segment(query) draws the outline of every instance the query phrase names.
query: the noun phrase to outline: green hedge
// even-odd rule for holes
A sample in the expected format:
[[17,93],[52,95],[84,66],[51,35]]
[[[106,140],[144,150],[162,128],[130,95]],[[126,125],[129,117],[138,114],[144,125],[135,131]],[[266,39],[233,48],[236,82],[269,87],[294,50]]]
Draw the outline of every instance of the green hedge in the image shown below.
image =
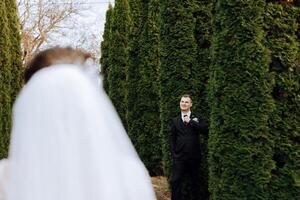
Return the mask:
[[147,19],[143,27],[141,49],[141,58],[142,64],[139,69],[141,77],[139,88],[140,86],[140,104],[141,114],[140,119],[141,121],[140,126],[143,133],[139,138],[140,145],[139,152],[145,164],[149,170],[151,175],[163,175],[162,166],[162,151],[160,135],[160,125],[159,102],[159,97],[158,70],[160,66],[159,43],[159,0],[149,0],[147,6],[144,6],[144,13]]
[[[179,106],[180,96],[186,93],[192,93],[195,89],[193,77],[193,73],[197,72],[198,66],[196,61],[197,51],[195,36],[195,25],[196,21],[193,15],[194,4],[193,1],[179,1],[165,0],[161,2],[161,53],[160,82],[160,94],[161,134],[163,149],[163,157],[164,171],[166,176],[170,177],[171,169],[171,160],[169,146],[170,123],[173,118],[180,114]],[[186,199],[191,199],[189,189],[184,185],[184,194]],[[197,98],[193,100],[197,103]]]
[[267,199],[280,199],[284,200],[295,199],[300,199],[300,149],[299,145],[300,133],[300,70],[299,66],[300,62],[299,36],[296,35],[299,24],[297,20],[300,16],[299,9],[291,5],[283,5],[275,3],[269,3],[266,8],[265,19],[266,23],[265,28],[267,33],[266,40],[266,46],[270,49],[272,61],[270,65],[270,70],[275,76],[275,85],[272,94],[276,104],[276,109],[271,114],[270,124],[271,132],[274,137],[275,143],[273,153],[273,159],[277,166],[272,170],[271,175],[272,175],[269,186],[269,190],[270,197]]
[[[195,4],[193,14],[196,20],[195,31],[195,36],[197,47],[197,60],[196,58],[197,67],[192,73],[192,84],[194,88],[191,93],[195,101],[193,101],[193,110],[197,111],[204,117],[208,120],[210,111],[208,104],[207,97],[208,89],[209,69],[211,60],[210,56],[211,46],[211,37],[212,33],[211,26],[211,18],[212,0],[202,0],[200,1],[195,1]],[[208,138],[207,136],[200,135],[201,153],[201,160],[200,171],[201,185],[200,192],[202,199],[209,199],[208,184],[208,165],[207,160],[208,150],[207,146]]]
[[7,14],[7,9],[3,0],[0,3],[0,159],[7,157],[8,153],[8,148],[10,135],[11,123],[11,108],[12,100],[11,93],[12,93],[11,86],[12,80],[11,59],[12,53],[10,49],[11,45],[10,36],[11,32],[10,31],[10,27]]
[[[190,93],[194,98],[193,111],[199,112],[211,121],[209,138],[201,137],[202,151],[201,172],[201,193],[203,199],[229,200],[240,199],[299,199],[300,176],[299,145],[300,120],[299,67],[300,59],[299,42],[300,36],[299,29],[300,9],[292,5],[300,6],[299,0],[289,3],[280,1],[246,0],[241,1],[231,0],[196,0],[192,1],[152,0],[144,1],[130,0],[130,18],[127,1],[123,0],[116,1],[109,39],[104,38],[104,42],[109,41],[109,55],[103,50],[103,60],[107,56],[110,72],[107,76],[109,83],[109,94],[121,117],[127,128],[131,139],[151,175],[161,175],[161,161],[165,175],[170,177],[171,167],[169,147],[169,131],[171,119],[179,114],[179,97],[185,93]],[[189,189],[186,184],[184,188],[185,198],[191,199]],[[206,162],[207,147],[208,138],[208,166]],[[209,184],[207,175],[209,169]]]
[[109,56],[111,41],[110,39],[111,35],[111,25],[113,12],[113,8],[111,4],[110,3],[108,9],[106,12],[106,20],[104,28],[103,39],[103,40],[101,43],[101,56],[100,60],[101,68],[101,72],[103,80],[103,87],[107,94],[109,94],[109,83],[108,79],[109,69],[110,63]]
[[126,75],[127,83],[127,90],[128,88],[126,99],[127,107],[127,111],[128,129],[128,134],[131,140],[139,154],[140,149],[139,138],[143,133],[143,129],[141,125],[141,117],[142,111],[140,105],[141,100],[140,99],[140,82],[141,76],[139,70],[141,66],[141,35],[145,18],[143,15],[143,6],[141,1],[133,0],[129,0],[130,11],[131,25],[129,35],[129,52],[128,67]]
[[14,103],[15,99],[19,92],[22,86],[23,82],[23,73],[24,67],[23,69],[22,63],[21,40],[19,22],[17,9],[16,0],[5,0],[6,6],[6,10],[9,23],[9,30],[10,28],[9,38],[11,42],[10,50],[11,56],[11,72],[12,76],[11,91],[12,104]]
[[129,10],[129,6],[127,0],[116,0],[115,3],[111,27],[111,35],[109,56],[110,70],[108,76],[109,96],[113,103],[122,121],[125,128],[127,128],[126,115],[126,100],[125,98],[127,90],[126,81],[126,70],[128,66],[128,33],[130,25]]
[[159,55],[158,51],[159,41],[159,31],[157,26],[158,14],[158,0],[148,1],[140,1],[130,0],[130,11],[132,23],[131,30],[129,36],[129,64],[127,74],[128,86],[127,107],[128,133],[140,157],[152,176],[162,175],[161,158],[161,147],[159,135],[160,122],[159,119],[158,83],[157,71],[159,64]]
[[209,152],[209,189],[211,193],[211,199],[220,200],[226,200],[245,199],[249,200],[268,199],[268,193],[266,189],[271,177],[271,172],[275,165],[272,156],[274,142],[272,137],[269,132],[268,123],[269,117],[274,108],[274,104],[270,95],[272,88],[273,80],[269,73],[269,53],[263,45],[264,35],[263,26],[265,1],[261,0],[245,0],[241,1],[231,0],[218,0],[214,2],[213,17],[212,62],[210,74],[210,83],[209,90],[211,114],[210,119]]

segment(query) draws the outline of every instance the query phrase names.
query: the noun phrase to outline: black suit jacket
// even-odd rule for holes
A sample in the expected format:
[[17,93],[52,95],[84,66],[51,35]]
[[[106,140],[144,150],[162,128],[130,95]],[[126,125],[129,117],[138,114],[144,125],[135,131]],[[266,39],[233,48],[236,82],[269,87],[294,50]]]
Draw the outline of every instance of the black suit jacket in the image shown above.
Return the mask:
[[181,114],[172,120],[170,135],[170,149],[172,157],[176,159],[189,159],[200,158],[200,145],[199,134],[208,134],[208,125],[206,121],[201,116],[194,113],[191,113],[190,119],[191,118],[190,122],[188,124],[184,124],[183,120],[182,119]]

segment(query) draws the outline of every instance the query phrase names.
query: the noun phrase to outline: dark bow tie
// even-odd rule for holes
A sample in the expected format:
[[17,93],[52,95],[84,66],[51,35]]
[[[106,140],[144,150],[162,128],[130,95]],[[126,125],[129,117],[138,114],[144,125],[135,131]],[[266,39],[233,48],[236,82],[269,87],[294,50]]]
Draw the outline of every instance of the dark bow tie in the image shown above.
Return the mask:
[[[185,125],[189,124],[185,121],[183,121]],[[184,115],[184,117],[188,116],[189,115]]]

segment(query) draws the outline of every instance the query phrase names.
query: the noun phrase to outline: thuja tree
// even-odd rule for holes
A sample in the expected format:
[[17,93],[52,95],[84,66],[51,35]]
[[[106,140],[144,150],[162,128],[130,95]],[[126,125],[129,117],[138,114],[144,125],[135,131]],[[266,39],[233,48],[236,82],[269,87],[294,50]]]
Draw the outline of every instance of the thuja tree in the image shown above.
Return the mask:
[[141,121],[140,126],[141,134],[139,138],[139,142],[140,148],[139,152],[145,164],[148,168],[151,175],[162,175],[162,154],[161,141],[159,133],[160,129],[159,100],[158,69],[160,65],[159,40],[159,0],[149,0],[146,6],[144,4],[144,15],[147,17],[144,24],[143,29],[141,43],[141,66],[139,70],[141,77],[139,84],[139,94],[140,119]]
[[108,73],[109,96],[113,103],[125,127],[127,126],[126,119],[126,105],[125,96],[127,91],[126,82],[126,69],[128,66],[128,42],[129,20],[129,6],[127,0],[116,0],[115,3],[111,27],[111,32],[109,56],[109,75]]
[[148,110],[144,110],[141,105],[142,102],[140,97],[142,94],[142,87],[140,83],[141,78],[140,69],[142,65],[141,49],[144,44],[142,42],[142,32],[144,25],[146,19],[145,12],[147,12],[144,7],[147,5],[147,2],[138,0],[129,0],[130,11],[131,25],[129,35],[129,49],[128,53],[129,57],[128,61],[127,78],[127,87],[128,89],[126,99],[127,106],[128,110],[127,111],[128,129],[128,134],[136,149],[139,155],[149,170],[148,158],[143,155],[144,144],[141,143],[140,139],[144,137],[145,131],[147,131],[145,127],[143,127],[143,121],[141,117]]
[[[199,112],[207,121],[209,118],[209,110],[207,98],[208,83],[210,62],[211,36],[212,32],[211,27],[211,18],[212,0],[196,0],[194,2],[193,15],[196,20],[195,33],[195,37],[197,45],[197,56],[196,63],[197,67],[192,74],[192,84],[194,89],[191,93],[194,99],[193,106],[193,110]],[[200,170],[201,186],[200,191],[202,199],[209,199],[208,184],[208,171],[207,158],[208,150],[207,145],[208,137],[204,135],[200,135],[201,151],[201,161]]]
[[11,44],[10,48],[11,62],[11,72],[12,76],[11,89],[11,102],[13,103],[19,91],[22,86],[23,80],[23,76],[22,57],[20,41],[20,31],[18,15],[17,11],[16,0],[5,0],[7,17],[8,19],[9,35],[9,39]]
[[296,35],[300,23],[296,21],[299,19],[299,9],[290,4],[280,4],[275,2],[267,4],[265,16],[266,25],[265,26],[267,34],[266,39],[266,46],[270,49],[272,61],[270,64],[270,70],[275,76],[275,85],[272,94],[276,104],[276,108],[271,114],[270,124],[271,132],[274,137],[275,143],[273,153],[273,159],[276,165],[271,174],[272,176],[269,186],[269,192],[270,196],[268,199],[300,199],[300,148],[299,144],[300,138],[300,112],[299,108],[300,102],[300,91],[299,44],[300,37]]
[[108,92],[109,86],[108,76],[109,72],[109,64],[110,66],[109,57],[110,46],[111,40],[110,42],[111,32],[111,24],[113,12],[113,8],[111,4],[109,4],[109,7],[106,13],[106,19],[103,36],[103,40],[101,43],[101,56],[100,60],[101,68],[101,72],[103,80],[103,86],[107,94]]
[[[161,28],[160,33],[161,41],[160,45],[161,49],[161,66],[159,71],[160,85],[160,100],[161,130],[160,132],[162,140],[163,154],[163,161],[165,173],[169,178],[171,167],[169,145],[170,121],[180,113],[179,106],[180,96],[186,93],[191,93],[195,88],[193,86],[192,74],[197,72],[197,65],[195,61],[197,53],[195,37],[194,38],[195,30],[195,19],[192,12],[193,5],[193,1],[180,1],[165,0],[160,1],[161,5]],[[187,187],[183,189],[189,194]]]
[[210,119],[209,150],[209,188],[211,195],[211,199],[221,200],[247,199],[249,200],[268,199],[268,193],[266,189],[271,179],[271,172],[275,164],[272,158],[273,154],[273,148],[274,143],[269,132],[268,123],[270,114],[274,108],[274,104],[272,100],[271,95],[273,81],[269,71],[269,54],[267,50],[263,45],[264,36],[263,25],[265,0],[246,0],[242,1],[228,0],[216,0],[214,3],[213,15],[212,62],[210,74],[210,81],[209,90],[211,114]]
[[11,96],[12,91],[11,90],[12,71],[11,68],[11,54],[10,49],[11,45],[10,40],[10,28],[9,22],[7,16],[7,10],[4,1],[1,1],[0,4],[0,67],[1,65],[0,74],[0,131],[0,159],[7,157],[8,148],[11,123],[11,105],[12,101]]
[[193,13],[196,20],[195,33],[195,37],[197,45],[197,58],[196,62],[198,67],[196,71],[192,74],[193,78],[193,84],[198,88],[191,93],[193,97],[198,101],[193,103],[194,109],[196,108],[205,118],[209,118],[209,111],[207,99],[207,90],[209,75],[209,68],[211,60],[210,58],[211,54],[210,55],[211,45],[211,37],[212,33],[211,26],[211,18],[212,0],[196,0],[194,4]]

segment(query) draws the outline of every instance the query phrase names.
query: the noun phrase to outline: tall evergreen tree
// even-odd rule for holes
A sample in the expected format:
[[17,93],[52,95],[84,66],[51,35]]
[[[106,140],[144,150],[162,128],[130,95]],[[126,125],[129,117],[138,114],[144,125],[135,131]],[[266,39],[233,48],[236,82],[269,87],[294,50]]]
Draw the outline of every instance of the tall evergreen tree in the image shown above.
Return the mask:
[[[161,42],[161,66],[159,71],[160,83],[160,94],[161,128],[160,135],[161,133],[163,152],[163,163],[166,176],[170,176],[171,163],[170,161],[169,140],[171,120],[175,117],[180,114],[179,105],[181,95],[185,93],[193,93],[193,91],[198,89],[193,87],[193,73],[197,73],[197,69],[198,67],[196,61],[197,49],[195,37],[195,23],[196,21],[193,15],[194,1],[180,1],[165,0],[161,1],[161,28],[160,32]],[[185,185],[183,189],[188,195],[189,188],[188,190]],[[191,199],[190,196],[186,196],[186,199]]]
[[141,79],[140,82],[140,99],[139,97],[141,113],[140,120],[141,118],[140,130],[143,130],[143,135],[138,139],[141,147],[140,154],[145,159],[145,163],[149,170],[151,175],[162,175],[162,154],[161,141],[159,133],[160,129],[159,102],[159,98],[158,69],[160,65],[159,44],[159,0],[149,0],[146,6],[144,4],[144,14],[146,18],[143,30],[141,43],[143,44],[141,50],[142,64],[140,68]]
[[109,94],[109,83],[108,78],[110,61],[109,63],[109,54],[111,42],[110,37],[111,39],[111,25],[113,12],[113,8],[111,4],[109,4],[109,7],[106,13],[106,19],[104,31],[103,36],[103,40],[101,43],[101,56],[100,60],[101,68],[101,73],[103,77],[103,86],[107,94],[108,92]]
[[211,18],[212,0],[196,0],[194,9],[193,14],[196,20],[195,33],[195,37],[197,45],[197,58],[196,62],[198,67],[196,72],[192,73],[193,79],[193,85],[198,89],[193,91],[192,96],[198,100],[193,103],[194,110],[195,109],[208,119],[209,117],[209,111],[207,99],[207,88],[209,76],[209,68],[211,60],[210,58],[211,42],[211,37],[212,33],[211,26]]
[[129,0],[131,25],[129,36],[129,49],[128,53],[129,57],[128,62],[128,67],[126,75],[127,83],[127,93],[126,100],[128,111],[127,109],[128,132],[129,136],[141,158],[144,162],[147,158],[143,158],[140,151],[143,147],[139,143],[139,139],[144,132],[142,125],[141,115],[144,111],[142,110],[140,105],[141,101],[139,97],[141,94],[141,87],[140,82],[141,76],[139,70],[141,66],[141,42],[143,26],[145,20],[145,16],[143,14],[143,1],[135,0]]
[[209,147],[209,167],[210,173],[209,182],[209,187],[211,194],[211,199],[216,200],[222,199],[223,200],[246,199],[251,200],[268,199],[268,194],[266,189],[271,177],[271,172],[274,167],[274,163],[272,159],[272,153],[273,141],[268,129],[268,122],[270,114],[274,108],[274,104],[270,95],[272,87],[273,80],[269,73],[269,54],[266,48],[262,45],[264,37],[263,26],[265,0],[246,0],[242,1],[224,0],[218,0],[214,2],[213,19],[212,58],[212,64],[210,74],[210,105],[211,109],[210,124]]
[[22,55],[20,41],[21,40],[20,35],[20,31],[18,15],[17,11],[16,0],[5,0],[7,16],[8,20],[9,34],[9,38],[11,42],[10,50],[11,60],[11,72],[12,76],[11,89],[11,102],[14,103],[14,101],[22,86],[23,80]]
[[[196,59],[197,68],[192,74],[192,84],[194,89],[191,93],[194,99],[193,104],[193,110],[198,112],[208,120],[209,118],[209,110],[207,98],[209,71],[211,59],[210,60],[211,40],[212,31],[211,28],[211,18],[212,0],[194,0],[195,4],[193,14],[196,20],[195,33],[195,37],[197,45],[197,61]],[[200,135],[201,151],[201,159],[200,172],[201,184],[200,192],[202,199],[209,199],[208,184],[208,167],[207,160],[208,150],[207,145],[208,137],[204,135]]]
[[11,82],[12,78],[11,69],[11,57],[10,50],[11,44],[9,39],[10,37],[9,23],[8,21],[5,3],[4,1],[0,1],[0,67],[1,65],[0,74],[0,94],[1,92],[0,99],[0,159],[7,157],[8,151],[9,139],[11,123]]
[[271,114],[270,126],[272,135],[274,136],[275,142],[273,153],[273,158],[277,166],[272,171],[272,177],[269,185],[270,191],[270,197],[267,199],[300,199],[300,147],[299,143],[300,135],[300,111],[299,107],[300,103],[300,72],[299,39],[296,34],[299,25],[297,19],[299,16],[299,8],[287,4],[269,3],[266,8],[266,13],[265,17],[267,34],[266,41],[266,46],[270,49],[272,61],[270,65],[271,72],[275,74],[275,85],[272,94],[276,104],[276,109]]
[[159,8],[157,0],[153,1],[145,0],[144,1],[130,0],[129,3],[130,5],[132,25],[129,37],[129,63],[127,76],[128,86],[128,94],[127,99],[128,111],[127,115],[128,125],[128,133],[135,146],[138,153],[151,175],[162,175],[161,158],[161,148],[159,136],[159,120],[158,81],[157,69],[159,65],[159,54],[158,50],[159,40],[159,28],[158,26]]
[[126,79],[126,69],[128,66],[128,34],[130,21],[129,14],[129,6],[127,0],[116,0],[113,15],[111,27],[111,40],[110,45],[109,56],[110,70],[108,76],[109,96],[113,103],[123,123],[124,127],[127,127],[126,118],[126,103],[125,96],[127,92]]

